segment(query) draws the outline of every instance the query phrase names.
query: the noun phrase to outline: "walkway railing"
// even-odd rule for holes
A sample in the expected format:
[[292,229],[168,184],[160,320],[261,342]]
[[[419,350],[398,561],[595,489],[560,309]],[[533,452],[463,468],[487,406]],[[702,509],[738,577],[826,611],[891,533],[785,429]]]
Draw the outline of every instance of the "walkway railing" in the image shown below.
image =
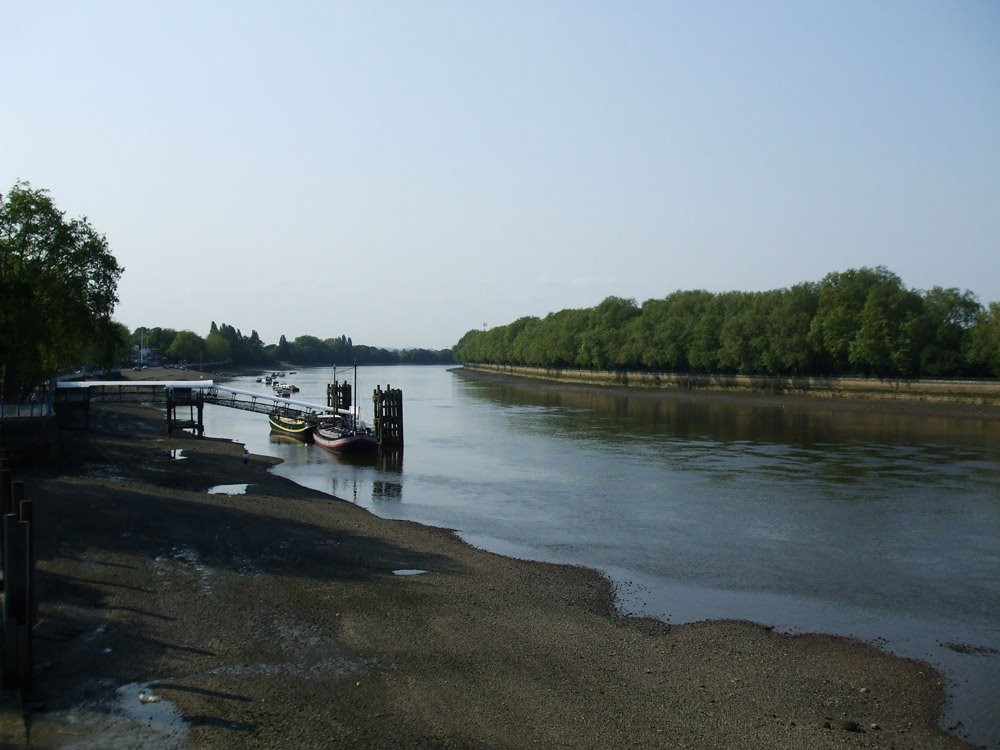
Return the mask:
[[11,404],[5,403],[0,403],[0,418],[19,418],[42,417],[52,416],[52,405],[51,401],[40,401],[38,402],[15,403]]

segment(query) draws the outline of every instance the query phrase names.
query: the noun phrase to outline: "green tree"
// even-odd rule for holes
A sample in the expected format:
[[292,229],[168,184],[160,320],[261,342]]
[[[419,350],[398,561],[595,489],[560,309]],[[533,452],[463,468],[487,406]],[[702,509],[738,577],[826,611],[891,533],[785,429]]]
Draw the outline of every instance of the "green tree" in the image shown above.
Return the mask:
[[849,361],[855,369],[869,374],[880,375],[912,376],[916,370],[916,351],[915,341],[922,305],[921,297],[913,292],[905,289],[897,279],[897,283],[886,282],[874,285],[870,288],[859,318],[859,328],[849,347]]
[[626,299],[614,296],[609,296],[591,311],[586,329],[581,333],[577,361],[580,366],[604,369],[623,366],[627,359],[627,349],[623,349],[623,345],[626,341],[626,328],[630,321],[641,313],[635,299]]
[[50,377],[57,369],[77,367],[92,351],[112,349],[120,331],[112,325],[111,315],[117,302],[117,285],[122,269],[109,250],[105,237],[97,233],[85,218],[66,220],[45,190],[32,188],[27,182],[17,182],[5,196],[0,195],[0,300],[0,396],[8,399]]
[[982,372],[992,374],[1000,378],[1000,302],[991,302],[987,310],[980,312],[975,326],[970,332],[969,340],[968,359],[973,366],[980,368]]
[[923,295],[923,313],[920,320],[919,365],[921,374],[932,376],[951,376],[962,374],[968,365],[967,354],[971,341],[970,333],[985,310],[972,292],[936,286]]
[[177,333],[166,353],[167,358],[173,361],[193,363],[203,361],[205,354],[205,341],[198,335],[190,331],[183,330]]
[[[818,353],[821,362],[829,372],[843,374],[850,372],[852,368],[852,358],[851,347],[862,325],[861,316],[872,287],[882,285],[897,289],[903,287],[899,277],[881,266],[874,268],[863,268],[828,274],[818,285],[817,310],[810,327],[809,341]],[[868,340],[860,345],[854,356],[856,362],[866,361],[869,357],[864,353],[872,344],[873,338],[881,334],[871,328],[876,325],[875,310],[870,310]],[[874,351],[868,351],[874,356]]]
[[108,321],[108,335],[103,335],[92,341],[86,349],[84,362],[107,369],[118,367],[127,362],[132,354],[132,335],[126,325],[116,321]]
[[776,374],[799,374],[813,371],[815,350],[809,338],[810,328],[818,306],[816,285],[812,283],[803,283],[779,292],[770,311],[770,317],[767,328],[768,341],[765,358],[767,371]]
[[216,363],[229,361],[231,357],[231,352],[232,344],[222,335],[218,331],[208,334],[204,342],[204,356],[207,361]]
[[323,363],[331,361],[329,349],[319,338],[309,335],[302,335],[295,338],[289,356],[289,362],[306,365]]

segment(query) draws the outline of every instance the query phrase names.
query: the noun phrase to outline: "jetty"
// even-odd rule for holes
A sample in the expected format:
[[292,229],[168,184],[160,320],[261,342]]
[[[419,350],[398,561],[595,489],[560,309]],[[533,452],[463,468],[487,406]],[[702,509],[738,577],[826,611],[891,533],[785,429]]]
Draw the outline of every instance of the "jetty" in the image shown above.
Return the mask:
[[[66,381],[57,383],[55,389],[55,412],[62,426],[86,429],[89,423],[89,405],[93,402],[148,403],[165,404],[167,413],[167,434],[179,429],[190,429],[200,436],[204,434],[204,406],[208,404],[268,415],[276,411],[317,424],[321,418],[336,413],[348,415],[353,413],[342,404],[328,398],[328,404],[317,404],[263,392],[227,387],[210,380],[188,381],[166,381]],[[383,391],[380,386],[372,395],[376,409],[376,437],[380,446],[399,448],[402,444],[402,391]],[[386,408],[387,397],[391,406]]]

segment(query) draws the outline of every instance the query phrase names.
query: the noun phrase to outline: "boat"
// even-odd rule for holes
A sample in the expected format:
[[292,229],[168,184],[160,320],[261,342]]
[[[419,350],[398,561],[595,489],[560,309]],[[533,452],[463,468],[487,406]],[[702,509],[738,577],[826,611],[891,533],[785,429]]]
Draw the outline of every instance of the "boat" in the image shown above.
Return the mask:
[[373,453],[378,450],[378,443],[373,429],[369,426],[354,419],[353,415],[341,413],[320,415],[319,422],[312,430],[312,439],[315,444],[328,450],[336,452]]
[[269,421],[272,431],[307,442],[312,438],[313,423],[307,421],[300,416],[290,412],[287,413],[280,409],[275,409],[269,415]]

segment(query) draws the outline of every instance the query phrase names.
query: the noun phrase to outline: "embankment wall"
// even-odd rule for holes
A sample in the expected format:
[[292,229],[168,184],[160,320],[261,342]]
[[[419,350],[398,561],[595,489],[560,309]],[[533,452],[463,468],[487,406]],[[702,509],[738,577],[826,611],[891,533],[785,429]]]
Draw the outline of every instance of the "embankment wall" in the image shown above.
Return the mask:
[[462,366],[471,370],[568,383],[612,387],[676,390],[718,390],[734,392],[759,392],[779,394],[802,394],[821,397],[838,397],[958,402],[1000,406],[1000,380],[888,379],[852,377],[781,377],[777,376],[681,374],[675,373],[526,367],[522,366],[466,363]]

